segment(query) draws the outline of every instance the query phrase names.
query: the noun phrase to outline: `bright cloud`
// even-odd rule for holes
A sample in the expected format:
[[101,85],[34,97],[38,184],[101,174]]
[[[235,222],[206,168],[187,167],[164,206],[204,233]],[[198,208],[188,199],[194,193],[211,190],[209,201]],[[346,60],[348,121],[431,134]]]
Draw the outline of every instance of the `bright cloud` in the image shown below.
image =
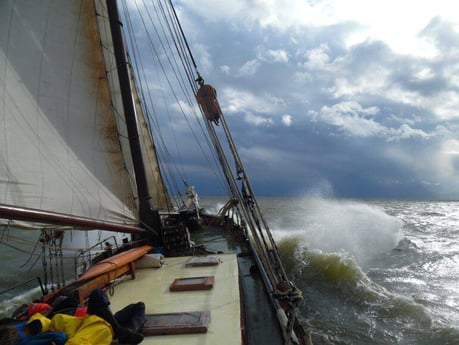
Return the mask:
[[458,167],[459,159],[459,141],[455,139],[447,139],[436,144],[430,145],[427,150],[411,150],[400,147],[387,147],[382,154],[388,159],[394,162],[399,166],[403,166],[413,172],[413,179],[419,181],[429,189],[435,190],[441,195],[447,195],[453,190],[459,189],[459,171]]
[[241,66],[237,74],[237,76],[241,76],[242,77],[247,76],[251,76],[255,74],[260,66],[260,62],[257,60],[256,59],[248,61]]
[[219,96],[220,101],[220,105],[224,107],[224,111],[231,113],[246,112],[268,114],[274,114],[279,111],[281,104],[278,103],[274,97],[268,96],[260,97],[251,92],[239,90],[231,88],[226,88],[222,90],[222,96]]
[[326,43],[322,43],[319,47],[309,50],[306,55],[308,60],[304,64],[308,69],[315,70],[327,70],[330,58],[328,54],[329,48]]
[[287,51],[283,50],[270,50],[272,49],[268,50],[267,55],[269,59],[275,62],[288,62],[288,55]]
[[234,0],[230,2],[219,1],[193,0],[186,0],[187,6],[197,12],[208,20],[217,22],[242,23],[249,26],[257,24],[263,27],[272,27],[283,30],[307,26],[323,26],[346,22],[354,22],[360,25],[347,38],[348,47],[362,42],[369,39],[383,40],[395,51],[404,54],[415,54],[421,56],[432,56],[436,51],[431,44],[417,35],[429,22],[434,16],[440,16],[452,21],[457,20],[457,6],[455,2],[450,0],[422,1],[414,3],[409,1],[389,0],[379,2],[362,0],[326,0],[310,2],[302,0],[261,0],[254,2],[248,2],[244,0]]
[[257,126],[264,125],[271,125],[274,123],[272,119],[260,116],[255,115],[249,112],[245,114],[245,121],[250,124]]
[[292,122],[292,116],[287,114],[286,114],[282,116],[282,123],[286,126],[288,127],[291,126]]
[[459,171],[458,167],[459,159],[459,140],[451,139],[444,142],[441,147],[440,151],[440,155],[438,155],[437,165],[439,172],[442,176],[451,178],[451,177],[455,178],[459,178]]
[[363,108],[358,102],[342,102],[333,105],[332,107],[327,106],[323,106],[319,112],[314,111],[310,111],[308,115],[312,121],[324,123],[336,127],[349,136],[362,137],[379,137],[384,138],[389,141],[395,141],[413,138],[428,138],[434,135],[429,134],[419,129],[413,129],[407,124],[403,124],[398,128],[389,128],[376,121],[375,116],[379,114],[380,110],[376,107]]
[[[229,121],[240,122],[233,128],[243,128],[248,125],[258,127],[245,142],[247,155],[274,161],[276,153],[280,155],[293,148],[292,155],[303,159],[292,161],[292,171],[308,168],[319,176],[339,176],[331,183],[347,183],[335,169],[343,169],[348,176],[366,176],[367,180],[397,182],[394,194],[408,185],[423,186],[433,195],[446,185],[452,186],[450,193],[459,197],[459,183],[452,183],[459,163],[456,153],[458,149],[454,136],[459,127],[459,21],[455,2],[450,0],[412,2],[391,0],[376,2],[364,0],[282,0],[232,1],[182,0],[179,5],[192,30],[191,47],[199,49],[197,61],[200,69],[218,90],[220,104]],[[379,174],[374,164],[391,167],[391,173]],[[266,141],[276,136],[283,140]]]

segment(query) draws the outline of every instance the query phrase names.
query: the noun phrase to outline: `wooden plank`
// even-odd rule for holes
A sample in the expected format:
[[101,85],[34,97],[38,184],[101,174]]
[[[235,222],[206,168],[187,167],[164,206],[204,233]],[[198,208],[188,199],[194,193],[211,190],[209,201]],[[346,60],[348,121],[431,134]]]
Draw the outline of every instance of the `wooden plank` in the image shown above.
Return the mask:
[[180,334],[206,333],[210,322],[210,311],[199,311],[195,312],[166,313],[162,314],[146,314],[146,321],[142,329],[142,333],[146,336]]
[[88,281],[79,287],[75,291],[75,296],[79,302],[80,305],[84,305],[86,300],[89,296],[92,291],[97,288],[105,289],[107,285],[117,278],[118,278],[127,273],[131,273],[132,279],[136,279],[132,275],[132,265],[126,264],[117,269],[117,271],[112,271],[94,278]]
[[88,280],[106,273],[116,271],[120,267],[129,263],[131,267],[131,273],[133,280],[135,277],[134,264],[132,263],[136,260],[140,258],[153,249],[152,246],[145,245],[139,247],[133,248],[110,257],[99,262],[93,266],[88,269],[77,281],[83,281]]
[[214,281],[214,276],[206,276],[202,277],[198,277],[180,278],[175,279],[168,290],[173,291],[183,291],[204,290],[208,290],[212,289]]

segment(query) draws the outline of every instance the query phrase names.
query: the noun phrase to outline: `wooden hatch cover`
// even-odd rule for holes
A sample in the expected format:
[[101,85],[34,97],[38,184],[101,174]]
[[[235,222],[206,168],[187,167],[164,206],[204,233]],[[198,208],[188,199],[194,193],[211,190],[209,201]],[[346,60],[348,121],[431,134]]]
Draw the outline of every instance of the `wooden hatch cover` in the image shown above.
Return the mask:
[[199,311],[195,312],[166,313],[160,314],[149,314],[145,315],[146,321],[142,329],[143,335],[148,336],[157,335],[180,334],[206,333],[210,322],[210,311]]
[[212,289],[214,281],[214,276],[204,276],[201,277],[178,278],[174,280],[169,289],[171,291],[183,291],[204,290],[208,290]]

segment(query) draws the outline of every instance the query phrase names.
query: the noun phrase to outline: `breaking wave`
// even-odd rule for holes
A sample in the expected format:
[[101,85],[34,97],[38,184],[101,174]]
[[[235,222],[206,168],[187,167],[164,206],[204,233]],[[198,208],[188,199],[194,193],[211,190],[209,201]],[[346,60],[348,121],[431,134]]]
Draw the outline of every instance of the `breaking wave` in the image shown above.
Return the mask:
[[295,237],[302,247],[313,249],[318,249],[325,252],[345,252],[353,256],[362,266],[379,255],[394,249],[402,238],[401,233],[402,221],[388,214],[380,207],[350,200],[340,200],[317,198],[307,198],[298,203],[298,208],[287,228],[282,224],[282,219],[273,219],[275,237],[280,240],[286,237]]
[[[421,303],[413,294],[401,292],[396,293],[386,277],[395,276],[396,272],[389,267],[393,253],[403,251],[407,256],[419,253],[405,250],[407,239],[401,236],[402,221],[388,214],[375,204],[367,205],[361,202],[319,199],[303,200],[295,214],[295,221],[282,229],[280,221],[274,227],[274,234],[284,263],[290,277],[303,292],[304,299],[300,307],[300,320],[312,333],[315,344],[411,344],[415,345],[450,344],[459,343],[459,330],[439,323],[430,305]],[[382,260],[387,264],[378,265]]]

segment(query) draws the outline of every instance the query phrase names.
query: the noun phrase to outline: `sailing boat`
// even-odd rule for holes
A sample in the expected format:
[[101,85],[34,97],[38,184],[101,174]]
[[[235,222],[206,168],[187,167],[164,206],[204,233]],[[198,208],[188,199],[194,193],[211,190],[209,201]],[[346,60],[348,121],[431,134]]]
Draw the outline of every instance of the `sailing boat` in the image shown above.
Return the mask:
[[[213,155],[222,167],[220,172],[230,192],[230,199],[216,215],[208,214],[199,207],[195,190],[186,183],[188,199],[174,208],[164,172],[169,165],[160,162],[156,140],[161,141],[151,114],[155,106],[146,84],[150,81],[140,57],[146,48],[137,43],[127,4],[121,1],[125,14],[122,22],[116,0],[42,1],[0,1],[0,217],[3,243],[14,238],[15,229],[39,231],[45,274],[42,301],[51,302],[60,295],[71,293],[83,304],[91,291],[96,288],[108,289],[113,310],[140,299],[146,303],[150,324],[144,327],[145,344],[201,343],[205,344],[305,344],[311,341],[296,317],[296,307],[302,295],[287,277],[275,242],[263,217],[237,149],[215,95],[203,92],[212,89],[200,76],[171,1],[157,1],[152,4],[173,37],[193,98],[197,96]],[[71,246],[75,256],[74,281],[67,281],[63,252]],[[135,269],[139,260],[154,254],[160,261],[159,269]],[[224,250],[211,251],[198,242],[216,237]],[[132,6],[150,16],[152,12],[136,1]],[[190,317],[204,324],[190,326]],[[86,235],[96,232],[98,241]],[[128,56],[125,44],[130,41]],[[76,249],[82,242],[87,247]]]

